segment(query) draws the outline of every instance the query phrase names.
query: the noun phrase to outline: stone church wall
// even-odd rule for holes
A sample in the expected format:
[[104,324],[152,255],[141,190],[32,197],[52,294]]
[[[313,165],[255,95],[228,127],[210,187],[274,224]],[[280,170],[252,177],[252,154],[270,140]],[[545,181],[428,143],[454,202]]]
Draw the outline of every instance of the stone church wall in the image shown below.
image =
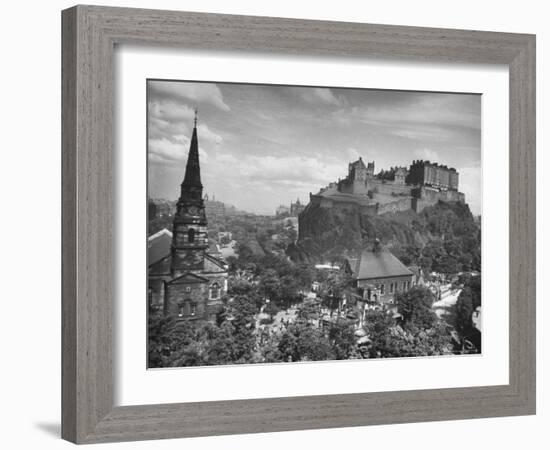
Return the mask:
[[195,315],[191,316],[189,307],[184,308],[184,316],[181,318],[197,319],[202,318],[206,319],[207,310],[206,306],[208,294],[208,283],[173,283],[166,285],[166,296],[165,313],[179,318],[179,309],[180,305],[188,303],[189,305],[194,304],[196,305]]
[[[408,283],[409,289],[413,284],[413,274],[409,275],[405,275],[394,277],[389,277],[374,279],[363,279],[357,280],[357,287],[365,290],[365,294],[366,296],[367,289],[371,287],[378,287],[377,294],[379,296],[378,301],[386,302],[393,298],[397,292],[405,291]],[[382,295],[382,284],[384,293]],[[391,286],[393,283],[393,292]]]

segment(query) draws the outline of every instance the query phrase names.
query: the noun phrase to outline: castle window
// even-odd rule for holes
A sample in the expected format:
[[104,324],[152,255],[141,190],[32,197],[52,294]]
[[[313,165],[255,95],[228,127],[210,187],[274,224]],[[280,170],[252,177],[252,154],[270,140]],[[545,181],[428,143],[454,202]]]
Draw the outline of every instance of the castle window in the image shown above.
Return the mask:
[[210,297],[211,299],[215,299],[219,298],[220,294],[220,289],[218,284],[216,283],[215,283],[211,286],[210,291]]
[[193,302],[190,306],[190,314],[191,316],[195,316],[196,314],[196,304],[194,303]]
[[190,243],[194,242],[195,236],[195,230],[192,228],[188,230],[188,242]]
[[178,308],[178,317],[183,317],[185,313],[185,306],[184,304],[180,304]]
[[191,287],[187,286],[186,288],[185,286],[185,291],[188,292],[192,291],[191,290]]
[[394,283],[390,283],[390,293],[393,293],[394,291]]
[[385,293],[385,284],[381,284],[380,289],[381,296],[382,295],[386,294]]

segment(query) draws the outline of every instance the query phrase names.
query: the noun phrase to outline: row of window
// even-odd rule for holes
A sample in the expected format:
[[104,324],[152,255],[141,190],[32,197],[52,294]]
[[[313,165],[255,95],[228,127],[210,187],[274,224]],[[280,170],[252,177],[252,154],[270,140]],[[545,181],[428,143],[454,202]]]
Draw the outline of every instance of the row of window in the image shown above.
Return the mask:
[[[191,316],[195,316],[197,313],[197,303],[190,300],[188,300],[178,305],[178,317]],[[217,299],[220,297],[221,291],[220,287],[217,282],[210,286],[209,295],[210,299]],[[191,292],[191,288],[192,287],[188,286],[184,289],[187,293]]]
[[[221,289],[218,283],[213,283],[210,288],[209,293],[209,298],[212,299],[216,299],[220,298],[221,290]],[[186,286],[185,288],[185,292],[189,293],[191,292],[191,288],[190,286]]]
[[[411,286],[411,282],[409,281],[399,283],[399,282],[392,283],[389,284],[389,293],[392,294],[400,290],[404,291],[409,290]],[[381,284],[377,286],[380,290],[381,295],[385,295],[385,284]]]

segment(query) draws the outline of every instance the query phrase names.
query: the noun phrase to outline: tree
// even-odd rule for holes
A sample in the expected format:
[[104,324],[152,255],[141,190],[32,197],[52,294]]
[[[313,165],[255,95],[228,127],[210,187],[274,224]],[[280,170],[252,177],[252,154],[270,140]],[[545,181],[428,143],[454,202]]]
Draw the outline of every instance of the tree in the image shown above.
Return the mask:
[[234,328],[230,322],[226,321],[219,327],[210,325],[206,328],[207,348],[206,365],[230,364],[233,360],[234,342],[233,332],[234,334]]
[[346,289],[348,288],[351,282],[351,277],[346,271],[335,271],[328,274],[324,283],[322,284],[321,295],[324,305],[328,307],[331,311],[331,315],[334,310],[339,308],[344,298]]
[[302,300],[302,297],[299,291],[300,287],[296,278],[289,274],[290,275],[285,275],[280,278],[280,291],[276,299],[279,305],[285,307],[289,307],[291,304],[296,303]]
[[433,262],[432,258],[424,256],[421,256],[418,260],[418,264],[421,266],[422,270],[426,273],[428,273],[432,271]]
[[434,265],[432,269],[439,273],[448,274],[454,274],[460,271],[460,267],[458,262],[455,258],[451,256],[447,255],[440,257]]
[[336,360],[341,360],[358,357],[357,348],[355,333],[354,321],[344,320],[335,322],[330,325],[328,337]]
[[463,344],[463,349],[466,340],[474,346],[473,352],[477,352],[481,351],[481,342],[479,332],[474,327],[472,321],[472,316],[474,311],[481,306],[481,276],[468,276],[463,277],[464,282],[464,286],[455,305],[456,317],[456,328],[459,334]]
[[275,316],[280,310],[274,302],[269,302],[265,307],[263,310],[263,311],[265,314],[269,314],[271,316]]
[[398,312],[403,316],[404,326],[412,328],[416,327],[424,329],[432,327],[437,320],[437,317],[431,309],[434,301],[434,297],[430,290],[421,286],[415,286],[408,291],[396,294],[396,301]]
[[474,309],[473,303],[472,294],[470,287],[464,287],[461,292],[457,301],[455,305],[456,311],[456,327],[458,332],[462,335],[470,329],[472,325],[472,316]]
[[364,328],[371,342],[367,347],[365,355],[370,358],[428,356],[446,354],[450,354],[452,349],[451,338],[447,325],[440,321],[435,322],[431,328],[424,329],[417,327],[404,328],[398,325],[390,315],[383,311],[367,311]]
[[306,322],[310,322],[319,318],[320,306],[319,302],[315,299],[311,299],[309,300],[305,300],[298,308],[297,314],[299,319],[301,319]]
[[166,316],[161,312],[150,311],[148,322],[148,367],[153,368],[166,367],[169,363],[171,354],[177,347],[179,340],[177,334],[175,333],[176,323],[172,317]]
[[248,362],[254,352],[256,340],[254,335],[256,306],[253,300],[244,295],[238,295],[229,305],[229,317],[233,330],[232,337],[233,335],[233,354],[234,362],[241,363]]
[[268,269],[261,275],[258,286],[258,289],[261,294],[270,300],[275,301],[279,300],[281,290],[281,286],[279,276],[274,269]]
[[258,290],[254,284],[247,280],[242,278],[235,278],[233,277],[229,279],[228,293],[230,297],[245,296],[252,301],[252,302],[256,307],[257,311],[263,305],[263,300],[261,296],[258,292]]
[[334,359],[334,355],[330,343],[321,330],[304,323],[294,323],[289,326],[282,335],[278,347],[284,361],[317,361]]

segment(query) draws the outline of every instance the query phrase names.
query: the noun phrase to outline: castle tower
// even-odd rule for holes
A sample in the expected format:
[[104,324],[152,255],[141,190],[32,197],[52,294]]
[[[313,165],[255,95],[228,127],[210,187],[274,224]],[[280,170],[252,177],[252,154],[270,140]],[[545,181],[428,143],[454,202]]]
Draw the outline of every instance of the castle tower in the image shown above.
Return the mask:
[[363,161],[361,156],[357,161],[349,164],[348,171],[348,179],[352,184],[352,194],[367,195],[367,184],[368,170]]
[[374,176],[375,164],[375,163],[373,160],[372,162],[368,162],[366,170],[367,172],[367,176],[372,177]]
[[205,254],[208,247],[207,230],[207,222],[202,194],[203,187],[201,183],[197,129],[197,112],[195,111],[194,127],[188,157],[184,179],[181,185],[181,190],[173,223],[173,236],[171,250],[172,257],[171,262],[171,276],[176,276],[192,270],[203,270]]

